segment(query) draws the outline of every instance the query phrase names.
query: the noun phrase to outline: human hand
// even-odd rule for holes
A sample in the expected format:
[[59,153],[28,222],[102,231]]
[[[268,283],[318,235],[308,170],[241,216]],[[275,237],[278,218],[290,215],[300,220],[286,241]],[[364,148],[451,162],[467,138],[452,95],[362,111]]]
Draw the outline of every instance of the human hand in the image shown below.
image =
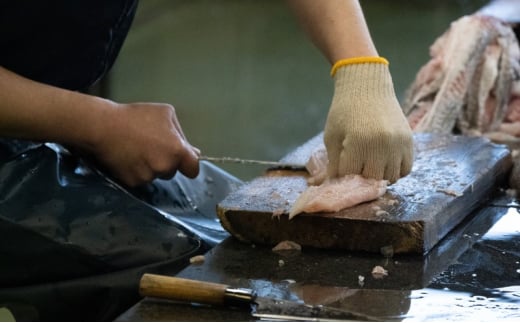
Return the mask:
[[413,139],[410,127],[400,107],[394,92],[392,81],[387,65],[382,63],[357,63],[343,66],[338,69],[335,75],[335,89],[324,132],[324,138],[329,160],[328,169],[328,176],[332,178],[352,174],[359,174],[367,178],[384,179],[394,182],[410,172],[413,164]]
[[174,108],[169,104],[147,103],[141,103],[121,104],[113,103],[111,108],[105,114],[105,118],[95,125],[98,129],[96,137],[89,146],[79,149],[95,160],[103,169],[127,186],[134,187],[151,181],[156,178],[168,179],[174,176],[177,170],[188,177],[193,178],[197,176],[199,171],[199,150],[189,144],[177,119]]

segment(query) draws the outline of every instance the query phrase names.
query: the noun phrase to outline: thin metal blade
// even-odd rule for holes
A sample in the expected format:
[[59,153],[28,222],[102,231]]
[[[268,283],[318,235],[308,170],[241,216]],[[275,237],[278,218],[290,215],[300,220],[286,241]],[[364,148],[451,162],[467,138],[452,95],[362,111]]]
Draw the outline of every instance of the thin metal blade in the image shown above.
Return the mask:
[[296,302],[262,297],[256,297],[253,306],[252,315],[258,318],[268,320],[310,321],[343,321],[350,320],[357,321],[361,320],[372,321],[381,321],[381,319],[379,318],[351,311],[318,305],[314,306]]
[[302,164],[290,163],[274,161],[258,160],[249,159],[245,159],[230,157],[220,157],[200,156],[198,160],[204,160],[213,162],[218,163],[227,163],[242,164],[259,165],[263,165],[272,168],[280,169],[301,170],[306,170],[306,166]]

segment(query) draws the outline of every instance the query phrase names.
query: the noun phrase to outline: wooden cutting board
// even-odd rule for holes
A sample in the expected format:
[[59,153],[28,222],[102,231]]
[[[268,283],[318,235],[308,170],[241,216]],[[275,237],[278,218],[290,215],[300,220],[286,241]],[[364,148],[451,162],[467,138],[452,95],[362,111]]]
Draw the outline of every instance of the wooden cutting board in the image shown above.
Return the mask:
[[[306,179],[308,174],[303,171],[272,170],[240,187],[225,198],[217,207],[217,212],[223,226],[235,237],[245,242],[273,245],[285,240],[291,240],[305,247],[310,247],[381,252],[382,248],[398,253],[426,253],[475,209],[489,198],[506,179],[512,165],[512,159],[507,146],[493,144],[485,138],[448,135],[426,134],[414,134],[415,148],[415,161],[411,174],[390,186],[384,196],[374,201],[362,204],[334,213],[300,214],[289,221],[288,212],[299,195],[307,186]],[[305,163],[313,151],[323,145],[321,133],[282,159],[283,162]]]

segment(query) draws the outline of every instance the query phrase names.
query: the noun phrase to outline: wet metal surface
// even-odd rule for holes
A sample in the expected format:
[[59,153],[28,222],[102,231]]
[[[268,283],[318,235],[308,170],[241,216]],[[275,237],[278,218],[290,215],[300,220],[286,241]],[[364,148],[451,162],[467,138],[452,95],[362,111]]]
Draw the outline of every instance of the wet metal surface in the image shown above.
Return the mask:
[[[517,211],[515,201],[502,193],[485,207],[476,212],[474,216],[461,224],[424,257],[416,256],[394,256],[390,258],[373,254],[305,249],[286,253],[274,252],[269,248],[242,243],[230,237],[209,252],[204,263],[200,265],[191,265],[178,275],[182,277],[223,283],[256,290],[260,296],[299,301],[314,305],[324,305],[359,312],[386,320],[399,321],[442,321],[446,320],[483,321],[514,321],[520,319],[520,215]],[[236,321],[253,320],[249,313],[232,309],[195,306],[151,299],[145,299],[120,316],[118,320],[177,321]],[[378,265],[388,270],[388,275],[381,278],[374,277],[371,273],[373,268]]]

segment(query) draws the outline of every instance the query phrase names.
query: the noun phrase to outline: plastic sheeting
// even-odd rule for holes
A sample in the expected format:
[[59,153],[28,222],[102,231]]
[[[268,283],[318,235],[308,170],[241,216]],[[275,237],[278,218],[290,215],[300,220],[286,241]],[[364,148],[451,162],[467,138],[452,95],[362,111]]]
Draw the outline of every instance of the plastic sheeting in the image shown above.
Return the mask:
[[174,274],[189,264],[189,258],[204,253],[228,235],[220,225],[216,215],[216,204],[242,182],[210,163],[201,163],[201,170],[197,179],[189,179],[178,173],[172,180],[158,180],[130,193],[102,174],[84,165],[82,161],[56,145],[33,145],[0,163],[0,305],[11,309],[23,320],[111,320],[138,300],[138,281],[144,272]]

